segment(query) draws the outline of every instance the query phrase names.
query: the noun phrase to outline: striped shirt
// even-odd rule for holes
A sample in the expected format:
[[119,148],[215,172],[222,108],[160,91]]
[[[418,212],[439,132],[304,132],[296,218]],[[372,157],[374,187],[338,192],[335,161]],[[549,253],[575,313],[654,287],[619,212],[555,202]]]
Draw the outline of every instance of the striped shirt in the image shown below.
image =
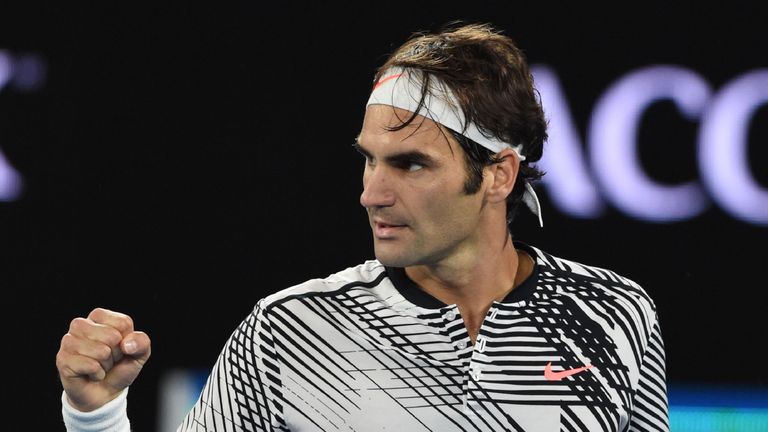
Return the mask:
[[321,279],[314,279],[261,299],[228,340],[198,400],[181,425],[178,431],[366,431],[370,430],[429,431],[669,431],[664,350],[655,304],[638,284],[611,271],[562,259],[531,246],[515,243],[537,260],[532,275],[500,302],[493,302],[473,345],[456,305],[447,305],[425,293],[408,279],[403,269],[385,267],[375,259]]

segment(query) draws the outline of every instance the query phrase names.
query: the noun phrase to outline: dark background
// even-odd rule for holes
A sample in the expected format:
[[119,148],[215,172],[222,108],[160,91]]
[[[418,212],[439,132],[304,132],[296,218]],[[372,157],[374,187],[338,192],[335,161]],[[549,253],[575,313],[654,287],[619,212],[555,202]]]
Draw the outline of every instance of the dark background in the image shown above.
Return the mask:
[[[135,431],[155,430],[158,379],[171,367],[211,367],[230,332],[261,297],[312,277],[321,277],[373,257],[369,229],[359,201],[363,160],[349,147],[358,132],[375,67],[413,31],[433,29],[453,19],[492,22],[522,45],[531,63],[547,64],[557,71],[582,138],[596,98],[623,73],[652,64],[680,64],[703,75],[714,89],[749,70],[768,67],[766,7],[733,2],[719,8],[643,1],[604,9],[580,3],[456,2],[333,4],[239,2],[193,5],[178,1],[146,6],[127,1],[81,5],[17,2],[0,6],[0,48],[15,56],[33,52],[45,62],[45,82],[33,91],[8,85],[0,91],[0,150],[25,179],[23,194],[13,202],[0,202],[0,284],[3,294],[3,405],[10,410],[8,430],[62,430],[55,353],[71,319],[99,306],[126,312],[153,338],[153,357],[131,390],[130,413]],[[669,383],[731,385],[766,388],[768,381],[764,366],[766,279],[768,229],[734,219],[715,205],[694,219],[668,224],[637,221],[613,209],[596,220],[573,219],[559,212],[541,189],[545,226],[542,230],[525,214],[514,227],[516,238],[563,257],[616,270],[644,286],[657,302],[667,345]],[[672,105],[659,104],[641,125],[641,159],[647,171],[660,181],[677,182],[699,178],[694,155],[697,124],[679,117]],[[768,107],[762,107],[750,125],[750,167],[760,184],[768,188]]]

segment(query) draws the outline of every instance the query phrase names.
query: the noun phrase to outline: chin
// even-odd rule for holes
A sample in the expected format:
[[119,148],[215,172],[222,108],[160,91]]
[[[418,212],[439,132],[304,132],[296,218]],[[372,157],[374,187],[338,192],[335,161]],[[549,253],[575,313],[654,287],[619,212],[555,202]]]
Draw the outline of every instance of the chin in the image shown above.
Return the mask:
[[375,247],[375,253],[376,259],[380,262],[385,266],[390,267],[405,267],[414,265],[414,260],[410,257],[405,256],[404,254],[393,251],[382,250],[383,248],[379,247]]
[[404,260],[401,260],[396,257],[391,256],[387,255],[376,254],[376,259],[380,262],[385,266],[390,267],[406,267],[408,264],[404,264]]

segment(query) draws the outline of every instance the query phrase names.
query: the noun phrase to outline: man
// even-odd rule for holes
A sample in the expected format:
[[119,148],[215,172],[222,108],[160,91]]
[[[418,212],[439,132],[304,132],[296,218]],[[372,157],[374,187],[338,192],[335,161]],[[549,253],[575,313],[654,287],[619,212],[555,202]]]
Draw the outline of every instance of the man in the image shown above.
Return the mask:
[[[356,148],[365,158],[361,204],[366,208],[372,230],[376,258],[322,279],[311,280],[261,299],[226,344],[197,403],[178,429],[182,431],[331,430],[466,431],[668,431],[664,350],[655,306],[644,290],[634,282],[611,271],[559,258],[513,239],[509,227],[521,202],[541,217],[536,196],[529,182],[543,175],[530,164],[540,159],[546,134],[545,119],[523,54],[508,37],[485,25],[470,25],[413,37],[394,52],[376,75]],[[151,354],[148,336],[135,330],[129,316],[97,308],[89,317],[74,320],[56,359],[64,389],[63,410],[68,430],[129,430],[125,410],[127,389]]]

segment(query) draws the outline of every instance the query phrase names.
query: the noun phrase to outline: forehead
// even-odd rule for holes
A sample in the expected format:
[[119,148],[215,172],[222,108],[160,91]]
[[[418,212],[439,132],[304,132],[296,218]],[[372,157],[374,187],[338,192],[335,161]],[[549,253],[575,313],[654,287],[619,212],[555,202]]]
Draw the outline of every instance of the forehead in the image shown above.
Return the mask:
[[361,132],[358,140],[361,146],[370,151],[384,152],[401,151],[420,151],[437,156],[442,155],[455,155],[462,150],[449,131],[435,122],[420,115],[416,116],[412,122],[400,130],[391,130],[391,128],[399,126],[412,116],[412,112],[386,105],[373,104],[367,107]]

